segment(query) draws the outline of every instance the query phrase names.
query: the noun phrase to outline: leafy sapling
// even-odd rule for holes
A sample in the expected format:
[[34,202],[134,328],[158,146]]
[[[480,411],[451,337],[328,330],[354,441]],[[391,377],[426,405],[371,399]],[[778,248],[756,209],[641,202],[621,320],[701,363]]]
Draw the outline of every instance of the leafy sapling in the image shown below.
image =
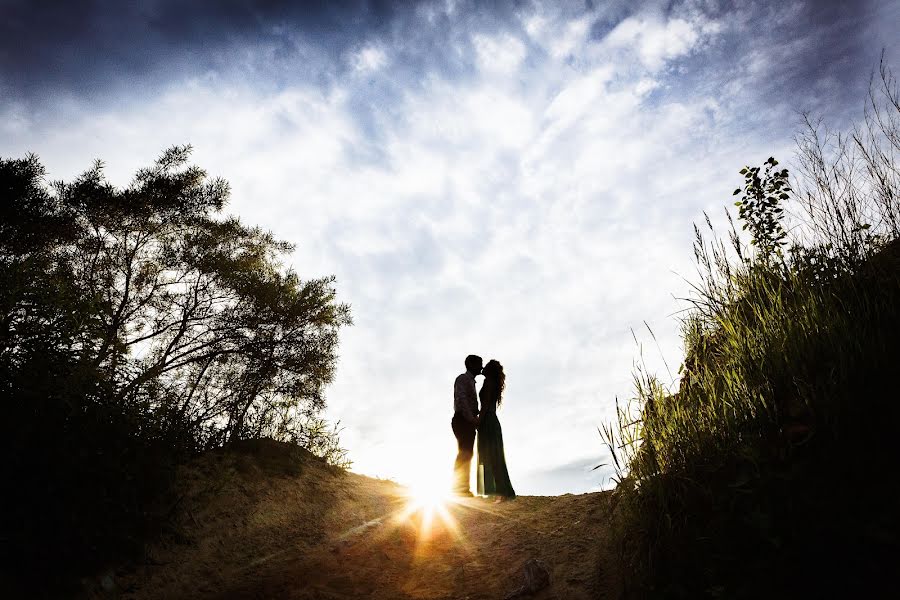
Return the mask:
[[761,167],[744,167],[739,171],[745,178],[744,186],[735,190],[733,195],[743,194],[740,200],[735,203],[739,210],[739,217],[744,223],[741,229],[748,230],[752,236],[750,244],[757,248],[758,254],[763,260],[770,262],[776,259],[783,260],[783,248],[787,241],[787,235],[781,223],[783,212],[781,203],[789,198],[789,194],[792,190],[788,182],[788,169],[774,170],[779,162],[770,156],[763,165],[764,169],[761,175]]

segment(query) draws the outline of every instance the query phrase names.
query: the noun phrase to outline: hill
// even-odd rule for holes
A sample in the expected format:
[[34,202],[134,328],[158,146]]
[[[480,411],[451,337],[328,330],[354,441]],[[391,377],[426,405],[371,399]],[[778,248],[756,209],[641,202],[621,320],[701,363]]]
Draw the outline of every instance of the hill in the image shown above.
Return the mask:
[[377,599],[505,598],[522,586],[525,563],[535,558],[549,570],[549,584],[531,597],[570,599],[607,597],[617,587],[612,559],[597,551],[607,525],[612,496],[609,492],[555,497],[524,497],[496,505],[478,497],[449,503],[435,509],[412,502],[407,489],[390,481],[375,479],[333,468],[301,448],[269,440],[258,440],[207,453],[180,470],[171,495],[171,530],[149,548],[142,564],[121,565],[86,583],[86,597],[144,600],[163,598],[239,599],[244,598],[338,599],[363,597]]

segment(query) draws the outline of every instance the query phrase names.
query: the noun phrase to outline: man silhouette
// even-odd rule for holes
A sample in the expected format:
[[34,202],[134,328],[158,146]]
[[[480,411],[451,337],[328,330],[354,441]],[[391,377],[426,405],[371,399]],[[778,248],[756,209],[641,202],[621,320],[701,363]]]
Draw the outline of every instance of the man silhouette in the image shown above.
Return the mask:
[[466,372],[461,374],[456,378],[454,386],[454,414],[451,422],[451,426],[458,443],[458,452],[454,467],[454,492],[459,495],[472,496],[470,489],[470,470],[478,421],[478,403],[475,385],[475,377],[481,373],[483,363],[482,358],[476,355],[468,355],[465,360]]

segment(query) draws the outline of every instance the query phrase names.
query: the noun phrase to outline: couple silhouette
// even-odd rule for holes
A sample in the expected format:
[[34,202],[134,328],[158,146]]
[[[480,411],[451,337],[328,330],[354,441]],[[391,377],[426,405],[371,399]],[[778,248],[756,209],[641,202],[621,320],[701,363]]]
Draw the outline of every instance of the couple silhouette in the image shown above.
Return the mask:
[[[482,357],[470,354],[465,360],[466,371],[456,378],[454,386],[454,414],[450,424],[458,443],[458,452],[454,467],[454,491],[457,495],[471,497],[470,484],[470,472],[476,438],[478,451],[477,470],[477,495],[495,497],[499,501],[516,498],[511,484],[505,459],[501,427],[497,414],[505,387],[505,376],[502,365],[497,360],[491,360],[482,368]],[[476,394],[476,377],[480,374],[485,377],[479,394]]]

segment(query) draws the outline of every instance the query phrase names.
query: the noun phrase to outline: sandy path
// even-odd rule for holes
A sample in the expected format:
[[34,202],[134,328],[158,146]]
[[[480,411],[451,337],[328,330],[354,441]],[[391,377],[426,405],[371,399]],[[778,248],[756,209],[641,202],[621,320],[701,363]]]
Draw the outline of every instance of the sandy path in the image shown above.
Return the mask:
[[[115,591],[95,591],[91,596],[138,599],[181,598],[237,599],[264,598],[307,599],[502,599],[521,584],[524,561],[533,558],[543,561],[551,572],[551,585],[531,597],[538,599],[613,598],[612,590],[619,589],[607,558],[600,555],[609,499],[608,493],[546,497],[519,497],[515,501],[498,504],[476,498],[446,503],[434,510],[411,505],[405,489],[393,483],[348,473],[338,475],[322,466],[305,467],[301,475],[271,477],[233,467],[228,461],[189,478],[183,529],[190,534],[152,549],[149,563],[115,572]],[[212,474],[220,483],[223,471],[232,475],[214,489],[204,484]]]

